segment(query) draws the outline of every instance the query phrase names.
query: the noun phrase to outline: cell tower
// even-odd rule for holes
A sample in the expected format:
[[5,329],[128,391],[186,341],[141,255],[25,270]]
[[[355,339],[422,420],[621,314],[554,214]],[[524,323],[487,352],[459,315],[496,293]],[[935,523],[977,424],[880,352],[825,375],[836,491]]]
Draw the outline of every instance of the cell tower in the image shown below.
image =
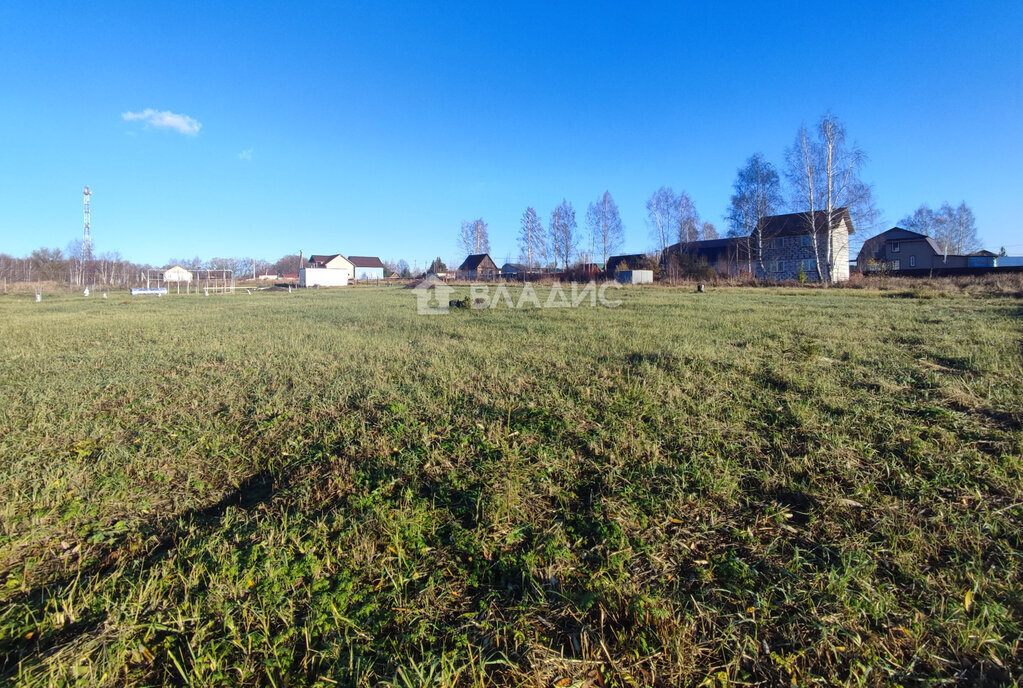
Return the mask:
[[91,192],[90,187],[86,185],[83,192],[84,202],[84,230],[82,246],[82,261],[90,261],[92,258],[92,246],[90,228],[90,200]]

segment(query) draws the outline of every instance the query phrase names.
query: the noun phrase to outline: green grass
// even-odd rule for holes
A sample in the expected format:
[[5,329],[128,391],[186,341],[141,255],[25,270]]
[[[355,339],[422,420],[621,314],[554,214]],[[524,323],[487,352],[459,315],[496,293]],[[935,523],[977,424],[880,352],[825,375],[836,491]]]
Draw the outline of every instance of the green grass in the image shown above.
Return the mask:
[[661,288],[624,290],[621,308],[457,311],[445,316],[418,316],[409,290],[358,289],[195,298],[4,297],[0,313],[0,681],[29,685],[706,685],[1008,685],[1023,679],[1023,475],[1023,299],[964,295],[897,298],[866,290],[724,289],[705,294]]

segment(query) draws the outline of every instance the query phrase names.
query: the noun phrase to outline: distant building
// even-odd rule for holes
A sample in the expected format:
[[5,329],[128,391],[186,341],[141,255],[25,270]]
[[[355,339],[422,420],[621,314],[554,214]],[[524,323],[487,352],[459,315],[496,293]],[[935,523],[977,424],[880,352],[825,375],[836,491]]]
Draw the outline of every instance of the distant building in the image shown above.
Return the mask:
[[384,278],[385,271],[385,267],[381,260],[377,257],[355,256],[349,256],[348,259],[353,267],[353,278],[356,280],[380,280]]
[[458,277],[462,279],[488,281],[494,280],[499,276],[499,271],[496,265],[488,254],[474,254],[467,257],[459,267],[457,271]]
[[[355,273],[354,265],[346,258],[340,254],[323,255],[315,254],[309,257],[309,267],[333,270],[341,270],[347,272],[347,277],[346,282],[354,277]],[[341,279],[336,277],[333,279]]]
[[618,270],[614,276],[617,281],[623,284],[648,284],[653,283],[653,270]]
[[839,208],[832,213],[830,228],[826,211],[767,216],[761,219],[758,225],[759,234],[762,238],[762,254],[758,261],[753,236],[678,243],[668,246],[661,263],[669,267],[672,256],[703,261],[720,274],[735,274],[741,272],[751,272],[761,279],[776,280],[795,280],[802,272],[808,281],[817,281],[817,265],[830,266],[830,281],[836,282],[849,280],[849,235],[854,233],[853,224],[847,208]]
[[610,276],[622,270],[646,268],[651,258],[644,254],[628,254],[624,255],[618,255],[609,257],[606,264],[606,271]]
[[350,270],[354,267],[351,262],[346,257],[341,254],[315,254],[310,256],[309,261],[311,267],[325,268],[330,269],[344,269],[346,268]]
[[301,268],[299,275],[299,286],[304,287],[323,287],[346,286],[349,282],[349,273],[347,269],[343,269],[312,267]]
[[163,278],[165,282],[177,282],[175,283],[185,282],[190,283],[193,279],[193,273],[190,271],[180,266],[176,265],[165,270]]
[[998,255],[992,252],[985,250],[979,250],[967,255],[967,267],[980,267],[993,268],[998,267]]
[[917,232],[894,227],[865,241],[857,257],[857,268],[864,273],[886,270],[894,272],[927,271],[970,268],[996,268],[1004,264],[995,253],[983,250],[964,255],[945,253],[933,238]]
[[514,279],[523,277],[526,273],[527,269],[525,265],[518,263],[509,263],[504,264],[501,268],[500,273],[502,278],[509,279]]

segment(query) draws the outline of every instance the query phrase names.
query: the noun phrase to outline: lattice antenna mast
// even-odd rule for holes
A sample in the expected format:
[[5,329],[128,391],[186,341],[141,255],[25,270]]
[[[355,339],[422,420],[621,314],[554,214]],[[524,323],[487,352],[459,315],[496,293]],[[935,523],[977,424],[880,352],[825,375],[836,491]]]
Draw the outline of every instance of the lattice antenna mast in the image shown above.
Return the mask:
[[88,261],[92,259],[92,246],[90,224],[90,203],[91,191],[88,185],[84,187],[83,195],[84,199],[84,230],[82,246],[82,261]]

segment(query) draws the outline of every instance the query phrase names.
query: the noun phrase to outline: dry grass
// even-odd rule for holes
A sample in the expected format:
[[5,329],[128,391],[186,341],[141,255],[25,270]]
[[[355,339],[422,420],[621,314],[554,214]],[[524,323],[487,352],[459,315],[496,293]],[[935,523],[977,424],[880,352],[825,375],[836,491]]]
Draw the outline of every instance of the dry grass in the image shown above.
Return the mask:
[[874,289],[625,289],[619,309],[465,310],[434,317],[416,316],[414,296],[396,287],[196,298],[2,300],[0,443],[0,679],[27,685],[792,685],[1010,685],[1021,678],[1023,479],[1023,301],[952,291],[939,298],[894,298]]

